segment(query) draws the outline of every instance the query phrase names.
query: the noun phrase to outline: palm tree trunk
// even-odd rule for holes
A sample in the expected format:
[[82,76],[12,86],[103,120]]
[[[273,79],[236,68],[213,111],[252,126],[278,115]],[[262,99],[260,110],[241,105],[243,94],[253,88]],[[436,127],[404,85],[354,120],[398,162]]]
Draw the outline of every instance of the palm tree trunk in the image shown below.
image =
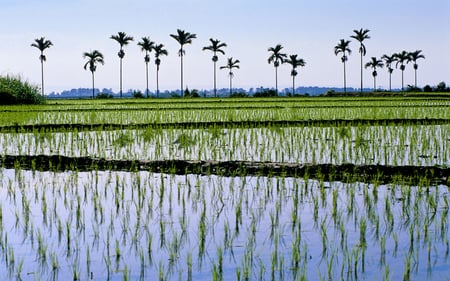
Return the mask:
[[360,84],[361,82],[361,94],[363,91],[363,56],[362,51],[360,57],[361,66],[360,75],[361,79]]
[[392,74],[390,71],[389,76],[389,91],[391,92],[392,91],[391,82]]
[[217,97],[216,80],[216,63],[214,60],[214,97]]
[[415,68],[415,88],[417,88],[417,68]]
[[344,68],[344,93],[346,93],[346,66],[345,61],[343,62]]
[[148,67],[148,62],[146,62],[146,95],[148,99],[149,96],[149,82]]
[[377,90],[376,85],[376,76],[374,76],[374,92],[378,91]]
[[278,67],[275,67],[275,78],[276,82],[275,80],[276,84],[276,94],[278,97],[278,90],[277,75],[277,71]]
[[122,58],[120,58],[120,98],[122,98]]
[[402,91],[404,91],[404,70],[402,70]]
[[[45,98],[44,83],[44,64],[42,58],[41,60],[41,79],[42,93],[42,97]],[[43,56],[42,54],[41,57]]]
[[232,94],[232,75],[230,75],[230,97]]
[[293,76],[292,80],[293,78],[293,89],[292,87],[293,91],[292,93],[293,97],[295,94],[295,77],[293,74],[292,78]]
[[94,72],[90,72],[92,73],[92,99],[96,98],[95,97],[95,91],[94,76]]
[[156,78],[157,92],[157,99],[159,96],[159,66],[157,66]]
[[180,51],[181,55],[181,84],[180,88],[181,92],[181,97],[184,97],[183,86],[183,50],[181,47]]

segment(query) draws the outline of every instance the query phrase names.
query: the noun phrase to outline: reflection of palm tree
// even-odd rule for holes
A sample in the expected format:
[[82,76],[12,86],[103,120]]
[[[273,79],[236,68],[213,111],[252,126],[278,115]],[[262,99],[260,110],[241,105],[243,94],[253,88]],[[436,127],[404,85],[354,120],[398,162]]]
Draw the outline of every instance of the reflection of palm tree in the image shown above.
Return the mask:
[[229,74],[230,94],[231,97],[232,93],[232,79],[234,75],[233,71],[231,70],[234,68],[238,69],[240,68],[239,65],[240,61],[236,59],[236,60],[233,61],[233,58],[231,57],[227,59],[227,63],[225,66],[221,66],[220,69],[225,69],[225,68],[229,70]]
[[88,60],[84,66],[84,69],[87,70],[88,65],[90,70],[92,74],[92,98],[94,98],[95,93],[94,74],[95,70],[96,72],[96,64],[99,63],[104,64],[104,59],[103,54],[98,51],[99,50],[95,50],[91,52],[87,52],[83,53],[83,58],[87,58]]
[[272,47],[268,48],[268,51],[272,53],[268,59],[268,62],[269,64],[273,62],[275,69],[275,77],[276,89],[276,93],[278,96],[278,91],[277,72],[278,68],[280,64],[282,64],[287,56],[286,54],[282,53],[281,52],[281,51],[283,48],[284,47],[279,44],[278,44],[274,47]]
[[387,70],[388,68],[389,76],[389,91],[392,91],[391,83],[391,79],[393,70],[392,65],[396,60],[395,61],[395,56],[393,55],[390,56],[385,54],[385,55],[382,56],[383,61],[384,60]]
[[45,60],[46,62],[46,57],[44,54],[44,50],[51,47],[54,44],[49,40],[45,40],[45,37],[42,37],[38,39],[35,39],[35,43],[32,43],[31,46],[39,49],[41,53],[39,58],[41,62],[41,79],[42,95],[44,98],[44,69],[43,64]]
[[293,82],[293,88],[292,86],[293,95],[295,95],[295,77],[296,77],[298,73],[297,74],[296,68],[300,66],[302,67],[306,64],[304,60],[300,58],[296,58],[299,56],[297,55],[290,55],[289,58],[284,61],[292,66],[291,74]]
[[366,39],[370,39],[370,37],[368,34],[370,30],[367,29],[363,30],[362,28],[359,30],[353,30],[353,31],[355,34],[351,36],[350,37],[358,41],[360,44],[359,52],[361,57],[361,93],[363,90],[363,56],[367,55],[366,54],[366,48],[363,42]]
[[409,53],[403,50],[401,53],[398,53],[394,54],[396,62],[396,66],[397,68],[400,63],[400,69],[402,72],[402,92],[404,89],[404,71],[406,67],[405,63],[406,64],[410,62],[410,57]]
[[141,48],[141,50],[145,52],[145,56],[144,58],[146,66],[146,93],[147,99],[149,96],[149,87],[148,68],[148,63],[150,62],[150,58],[149,53],[153,50],[154,44],[154,42],[149,39],[151,38],[146,37],[142,37],[142,42],[141,40],[138,44]]
[[341,39],[338,44],[334,48],[335,55],[342,53],[341,61],[342,61],[344,68],[344,92],[346,92],[346,62],[348,59],[347,54],[347,52],[349,56],[351,53],[351,51],[349,47],[350,41],[342,39]]
[[183,48],[184,44],[190,44],[192,43],[192,39],[196,39],[196,34],[192,34],[183,30],[177,29],[177,34],[170,34],[170,36],[176,40],[180,45],[180,48],[178,53],[180,57],[181,61],[181,86],[180,91],[181,89],[181,95],[183,95],[183,57],[185,52]]
[[120,46],[120,51],[119,49],[118,55],[120,59],[120,97],[122,97],[122,61],[125,55],[125,53],[123,49],[123,46],[130,44],[128,43],[134,40],[134,38],[130,36],[127,36],[125,32],[118,32],[118,34],[117,35],[113,35],[109,38],[118,42]]
[[217,97],[216,80],[216,64],[218,60],[217,53],[225,54],[225,52],[220,48],[223,48],[227,46],[227,44],[214,39],[210,38],[211,45],[204,47],[203,46],[203,50],[209,50],[213,52],[213,55],[212,60],[214,63],[214,96]]
[[410,59],[410,61],[414,62],[414,65],[413,65],[415,73],[415,88],[417,88],[417,71],[418,67],[417,60],[423,58],[421,59],[425,59],[425,57],[422,53],[421,55],[422,50],[417,50],[413,52],[411,52],[409,53]]
[[163,44],[156,44],[153,49],[155,53],[155,63],[157,67],[156,77],[157,91],[157,97],[159,97],[159,72],[160,62],[161,64],[160,56],[164,55],[168,55],[168,51],[165,49]]
[[384,66],[382,60],[378,59],[375,57],[371,57],[371,60],[365,64],[365,68],[372,68],[373,70],[372,75],[374,79],[374,91],[376,91],[376,79],[377,73],[376,68],[378,67],[380,68]]

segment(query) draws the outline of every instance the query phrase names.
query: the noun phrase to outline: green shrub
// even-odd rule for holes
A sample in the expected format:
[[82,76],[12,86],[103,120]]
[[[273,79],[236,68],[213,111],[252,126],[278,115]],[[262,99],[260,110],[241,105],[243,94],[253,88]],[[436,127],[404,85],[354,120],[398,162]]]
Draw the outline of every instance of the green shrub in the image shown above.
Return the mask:
[[4,105],[13,104],[40,104],[44,102],[44,98],[40,95],[40,91],[38,87],[34,85],[32,85],[26,81],[22,81],[21,77],[9,76],[4,77],[0,77],[0,104]]

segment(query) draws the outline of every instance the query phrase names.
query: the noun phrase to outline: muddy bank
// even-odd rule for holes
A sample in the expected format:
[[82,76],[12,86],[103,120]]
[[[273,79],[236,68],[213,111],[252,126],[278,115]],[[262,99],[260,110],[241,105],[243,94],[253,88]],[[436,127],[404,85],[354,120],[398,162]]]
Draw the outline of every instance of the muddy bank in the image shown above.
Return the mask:
[[420,125],[437,125],[450,124],[450,119],[381,119],[377,120],[369,119],[355,119],[351,120],[341,119],[333,120],[291,120],[269,121],[232,121],[210,122],[190,122],[168,123],[115,124],[111,123],[97,124],[50,124],[22,125],[0,126],[0,133],[7,133],[55,132],[82,131],[94,131],[136,129],[184,129],[237,128],[297,127],[331,127],[360,126],[364,125],[371,126],[397,126]]
[[325,181],[364,182],[392,183],[401,182],[414,185],[431,185],[440,184],[449,185],[450,168],[433,166],[428,167],[414,166],[397,166],[363,165],[345,164],[341,165],[321,164],[320,165],[264,162],[232,161],[198,161],[176,160],[154,161],[122,160],[110,160],[101,158],[79,157],[70,157],[55,155],[49,156],[43,155],[29,156],[2,155],[0,159],[0,167],[44,171],[103,171],[107,170],[118,171],[145,171],[175,174],[192,174],[234,176],[288,176],[321,179]]

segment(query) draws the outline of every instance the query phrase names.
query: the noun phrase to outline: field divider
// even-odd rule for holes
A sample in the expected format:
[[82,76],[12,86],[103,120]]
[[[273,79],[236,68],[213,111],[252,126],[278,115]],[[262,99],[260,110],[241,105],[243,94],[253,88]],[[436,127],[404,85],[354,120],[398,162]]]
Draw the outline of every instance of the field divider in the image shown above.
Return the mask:
[[63,172],[68,171],[76,171],[80,172],[91,171],[122,171],[131,172],[144,171],[184,175],[189,174],[215,175],[226,176],[282,176],[311,178],[329,181],[355,182],[357,181],[383,184],[388,183],[400,183],[405,182],[411,185],[436,185],[440,184],[449,185],[450,167],[440,166],[392,166],[343,164],[339,165],[325,164],[307,164],[239,161],[207,161],[173,160],[146,161],[142,160],[120,160],[86,157],[70,157],[58,155],[0,155],[0,167],[10,169]]
[[273,127],[324,127],[347,126],[359,126],[363,125],[374,126],[393,126],[397,125],[401,126],[418,125],[439,125],[450,124],[450,119],[427,118],[425,119],[346,119],[323,120],[285,120],[241,121],[191,122],[157,123],[145,123],[123,124],[109,123],[87,124],[46,124],[24,125],[18,125],[0,126],[0,133],[21,133],[44,132],[67,132],[76,130],[79,131],[99,131],[145,129],[197,129],[220,128],[250,128]]

